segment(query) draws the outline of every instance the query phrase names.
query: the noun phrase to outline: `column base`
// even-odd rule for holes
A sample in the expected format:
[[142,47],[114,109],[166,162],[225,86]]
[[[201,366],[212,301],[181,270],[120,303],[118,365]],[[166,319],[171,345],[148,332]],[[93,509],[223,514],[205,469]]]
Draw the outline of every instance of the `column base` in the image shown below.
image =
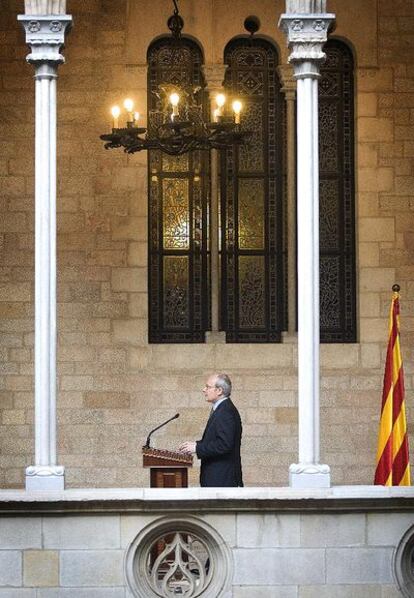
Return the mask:
[[30,466],[26,468],[26,492],[64,492],[64,466]]
[[206,344],[226,343],[226,335],[225,331],[207,331],[205,334],[205,338]]
[[289,486],[293,488],[330,488],[330,469],[328,465],[320,464],[292,464],[289,469]]

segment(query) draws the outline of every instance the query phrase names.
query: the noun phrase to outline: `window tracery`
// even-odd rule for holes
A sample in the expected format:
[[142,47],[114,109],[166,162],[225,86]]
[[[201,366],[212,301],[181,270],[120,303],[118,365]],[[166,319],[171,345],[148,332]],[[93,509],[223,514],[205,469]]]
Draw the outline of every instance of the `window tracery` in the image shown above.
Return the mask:
[[356,300],[355,255],[354,174],[354,110],[353,59],[352,52],[344,42],[330,39],[325,46],[326,61],[321,67],[321,78],[319,84],[319,149],[320,171],[320,328],[321,342],[356,342]]
[[[286,329],[287,279],[285,177],[283,160],[285,132],[284,104],[276,71],[277,53],[271,44],[261,39],[240,38],[229,43],[225,51],[226,73],[225,85],[227,94],[240,96],[244,103],[242,128],[253,131],[249,143],[227,151],[222,156],[220,169],[221,251],[221,329],[226,330],[226,342],[280,342],[282,330]],[[153,151],[149,157],[149,270],[150,342],[203,342],[210,318],[209,275],[209,182],[208,154],[194,151],[177,158]],[[330,39],[325,47],[327,59],[321,70],[319,90],[320,226],[320,308],[321,342],[354,342],[356,337],[355,225],[354,202],[354,120],[353,57],[345,43]],[[204,90],[201,51],[194,42],[185,39],[183,49],[171,51],[168,38],[151,45],[148,55],[149,127],[157,117],[157,91],[160,85],[198,85]],[[206,110],[206,98],[203,90],[199,105],[192,109]]]
[[229,96],[236,95],[243,100],[242,128],[253,131],[248,144],[228,151],[221,164],[222,250],[221,254],[222,272],[222,324],[228,342],[279,342],[283,328],[285,267],[283,257],[282,127],[283,113],[283,101],[276,69],[278,59],[276,50],[270,43],[258,38],[251,39],[241,38],[229,43],[225,51],[224,61],[228,66],[225,79],[225,89]]
[[[204,152],[196,151],[180,156],[172,156],[153,150],[149,155],[149,342],[203,342],[208,323],[208,257],[207,248],[208,206],[208,157]],[[163,38],[151,45],[148,52],[148,128],[154,128],[159,117],[160,89],[166,86],[176,85],[181,88],[200,87],[197,105],[191,105],[188,110],[204,111],[206,107],[205,85],[202,73],[202,56],[200,48],[192,40],[183,39],[179,47],[169,38]]]

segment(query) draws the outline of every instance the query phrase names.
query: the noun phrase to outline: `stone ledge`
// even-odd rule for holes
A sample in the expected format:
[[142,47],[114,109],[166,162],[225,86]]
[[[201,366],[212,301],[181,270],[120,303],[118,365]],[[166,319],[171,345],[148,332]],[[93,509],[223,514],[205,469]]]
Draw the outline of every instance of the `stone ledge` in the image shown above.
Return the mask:
[[18,513],[49,513],[53,512],[68,513],[137,512],[173,512],[191,511],[204,512],[253,511],[319,512],[412,511],[414,507],[414,487],[339,486],[326,489],[293,489],[288,487],[268,488],[200,488],[176,489],[125,488],[103,489],[71,489],[58,493],[26,492],[22,490],[0,490],[0,514]]
[[[197,369],[222,368],[225,363],[227,369],[246,370],[259,369],[264,370],[279,367],[297,367],[297,334],[282,333],[282,342],[265,344],[244,343],[242,355],[238,345],[234,343],[213,342],[188,345],[181,345],[178,353],[174,344],[161,344],[143,345],[143,349],[148,351],[148,364],[150,368],[160,370],[170,370],[172,366],[179,371]],[[353,343],[329,343],[320,345],[320,353],[321,369],[340,369],[358,366],[360,355],[360,342]],[[120,321],[128,324],[128,319]],[[388,284],[387,289],[392,287]]]

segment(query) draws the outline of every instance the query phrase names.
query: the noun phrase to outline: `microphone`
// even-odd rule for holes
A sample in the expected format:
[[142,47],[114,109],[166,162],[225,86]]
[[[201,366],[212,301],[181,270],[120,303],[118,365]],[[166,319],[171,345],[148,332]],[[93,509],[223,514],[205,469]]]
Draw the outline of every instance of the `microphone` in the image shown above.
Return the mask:
[[150,438],[153,433],[167,424],[171,421],[179,417],[180,414],[178,413],[172,417],[155,428],[150,432],[147,438],[146,443],[144,446],[144,448],[150,448]]

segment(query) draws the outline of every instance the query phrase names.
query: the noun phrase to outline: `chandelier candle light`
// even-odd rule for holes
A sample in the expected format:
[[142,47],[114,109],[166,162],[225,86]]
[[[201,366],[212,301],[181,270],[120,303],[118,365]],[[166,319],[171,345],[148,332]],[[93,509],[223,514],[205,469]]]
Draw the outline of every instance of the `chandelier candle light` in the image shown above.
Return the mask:
[[113,129],[117,129],[119,126],[119,118],[121,111],[118,105],[112,107],[111,111],[113,118]]
[[[120,126],[121,109],[118,105],[112,106],[112,133],[100,136],[106,149],[123,147],[126,153],[133,153],[144,150],[159,150],[170,155],[181,155],[189,151],[198,150],[224,149],[243,144],[251,132],[241,129],[242,102],[238,100],[232,101],[233,117],[225,111],[226,98],[224,94],[217,94],[215,101],[217,106],[213,113],[213,122],[203,119],[202,104],[196,99],[202,88],[177,88],[171,85],[160,85],[158,93],[159,107],[156,111],[158,126],[147,129],[139,126],[139,113],[134,111],[134,101],[127,97],[122,104],[127,114],[126,126]],[[177,0],[174,0],[174,14],[167,20],[176,48],[181,42],[181,32],[184,22],[178,12]],[[174,45],[170,51],[174,52]]]
[[179,115],[178,108],[178,104],[180,100],[180,97],[178,93],[175,92],[171,94],[169,98],[172,108],[171,121],[174,122],[174,121]]
[[216,101],[217,106],[213,114],[213,123],[203,121],[199,122],[183,121],[179,120],[179,106],[181,99],[179,92],[172,92],[169,97],[169,104],[171,108],[164,115],[163,124],[159,126],[155,136],[150,136],[145,128],[139,126],[140,112],[133,112],[135,102],[128,98],[124,100],[123,105],[127,113],[126,125],[120,127],[121,108],[115,104],[111,109],[112,119],[112,133],[100,136],[102,140],[106,141],[105,148],[123,147],[125,152],[132,153],[143,150],[158,149],[170,155],[180,155],[192,150],[211,149],[225,149],[233,145],[240,145],[251,132],[240,130],[242,105],[240,100],[232,101],[233,119],[224,116],[224,107],[226,100],[225,94],[218,94]]
[[217,107],[214,112],[214,122],[219,122],[221,119],[223,115],[223,107],[225,103],[226,99],[225,95],[221,93],[218,93],[215,99]]
[[238,125],[240,124],[240,114],[242,109],[242,105],[240,101],[239,100],[235,100],[232,105],[233,110],[235,115],[235,124]]
[[133,124],[134,118],[133,114],[134,102],[130,99],[128,98],[124,100],[124,107],[128,113],[128,122],[132,122]]

